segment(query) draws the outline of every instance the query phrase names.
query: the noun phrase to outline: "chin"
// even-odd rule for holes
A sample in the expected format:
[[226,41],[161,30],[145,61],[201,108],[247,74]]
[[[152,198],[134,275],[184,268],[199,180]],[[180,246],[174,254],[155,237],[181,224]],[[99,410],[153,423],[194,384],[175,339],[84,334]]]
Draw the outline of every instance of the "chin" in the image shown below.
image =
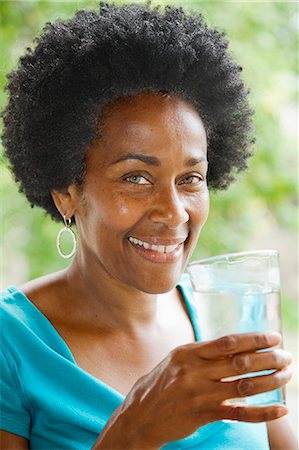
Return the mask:
[[176,271],[176,273],[162,276],[160,277],[145,277],[141,280],[136,283],[135,279],[134,287],[139,290],[146,293],[151,294],[161,294],[166,293],[174,289],[179,281],[183,273],[183,269],[179,270],[181,271]]

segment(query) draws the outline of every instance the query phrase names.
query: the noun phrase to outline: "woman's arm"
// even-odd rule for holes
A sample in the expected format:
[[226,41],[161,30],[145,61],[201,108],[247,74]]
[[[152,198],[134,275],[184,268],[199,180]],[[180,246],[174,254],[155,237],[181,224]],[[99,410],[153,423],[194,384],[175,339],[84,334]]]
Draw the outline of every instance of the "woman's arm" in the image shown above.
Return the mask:
[[0,430],[0,450],[29,450],[29,441],[26,439],[18,435],[2,430]]
[[288,422],[287,417],[283,417],[278,419],[277,419],[267,423],[268,432],[270,448],[272,450],[298,450],[299,446],[293,433]]

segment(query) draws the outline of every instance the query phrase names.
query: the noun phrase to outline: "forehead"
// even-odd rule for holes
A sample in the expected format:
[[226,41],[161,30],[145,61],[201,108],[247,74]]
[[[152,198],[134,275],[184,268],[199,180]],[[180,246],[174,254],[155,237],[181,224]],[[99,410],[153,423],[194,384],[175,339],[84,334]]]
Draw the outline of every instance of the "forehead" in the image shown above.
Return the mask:
[[86,155],[86,160],[88,172],[94,167],[101,167],[103,170],[129,153],[137,153],[152,156],[167,164],[172,160],[178,162],[187,158],[206,158],[207,150],[206,132],[202,121],[197,111],[191,103],[179,97],[152,92],[145,92],[132,97],[124,97],[104,107],[100,120],[99,131],[99,136],[90,146]]
[[158,134],[168,133],[182,135],[192,135],[203,138],[206,135],[204,126],[198,112],[192,104],[186,100],[174,95],[167,95],[157,92],[144,92],[135,96],[129,97],[123,97],[104,107],[100,123],[100,135],[103,139],[108,138],[110,134],[114,137],[122,135],[128,138],[151,138]]

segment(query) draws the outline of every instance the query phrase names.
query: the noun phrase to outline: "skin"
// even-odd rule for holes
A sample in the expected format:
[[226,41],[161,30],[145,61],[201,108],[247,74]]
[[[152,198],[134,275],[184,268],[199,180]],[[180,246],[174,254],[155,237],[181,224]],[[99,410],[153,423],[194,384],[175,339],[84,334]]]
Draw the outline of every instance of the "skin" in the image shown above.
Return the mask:
[[[287,383],[291,376],[288,366],[292,360],[288,352],[273,348],[280,343],[280,335],[249,334],[235,335],[204,343],[196,343],[188,315],[179,291],[175,287],[182,273],[208,215],[209,197],[206,179],[208,165],[206,133],[201,119],[192,105],[182,99],[153,93],[144,93],[129,99],[122,99],[105,108],[101,122],[100,138],[91,145],[87,153],[87,169],[83,189],[71,184],[66,192],[52,192],[55,203],[61,214],[67,217],[75,216],[80,241],[74,261],[68,270],[33,281],[23,286],[22,290],[52,323],[70,348],[79,366],[124,394],[126,398],[110,419],[95,444],[93,449],[158,449],[167,442],[188,436],[201,426],[216,420],[229,419],[256,422],[275,420],[269,428],[271,449],[295,450],[296,444],[288,437],[289,431],[279,418],[287,413],[286,407],[279,405],[260,407],[238,407],[227,404],[227,399],[275,389]],[[157,245],[177,244],[177,248],[167,256],[140,249],[128,239],[132,237]],[[29,449],[28,440],[3,431],[1,448]],[[273,374],[256,378],[223,383],[221,378],[266,369],[276,369]],[[270,348],[269,352],[255,353],[261,348]],[[99,367],[98,360],[106,362]],[[284,448],[279,440],[283,436]]]

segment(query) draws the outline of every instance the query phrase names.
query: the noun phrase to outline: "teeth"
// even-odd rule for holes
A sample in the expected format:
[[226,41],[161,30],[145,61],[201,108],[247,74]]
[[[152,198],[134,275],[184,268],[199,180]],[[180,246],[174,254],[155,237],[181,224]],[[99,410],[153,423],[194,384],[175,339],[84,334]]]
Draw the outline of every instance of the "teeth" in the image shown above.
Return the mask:
[[174,245],[170,246],[166,246],[165,249],[165,253],[170,253],[174,251],[177,247],[177,245]]
[[170,245],[166,246],[162,245],[152,245],[146,242],[144,242],[133,237],[129,237],[129,241],[146,249],[147,249],[161,253],[172,253],[178,246],[178,244],[174,245]]

